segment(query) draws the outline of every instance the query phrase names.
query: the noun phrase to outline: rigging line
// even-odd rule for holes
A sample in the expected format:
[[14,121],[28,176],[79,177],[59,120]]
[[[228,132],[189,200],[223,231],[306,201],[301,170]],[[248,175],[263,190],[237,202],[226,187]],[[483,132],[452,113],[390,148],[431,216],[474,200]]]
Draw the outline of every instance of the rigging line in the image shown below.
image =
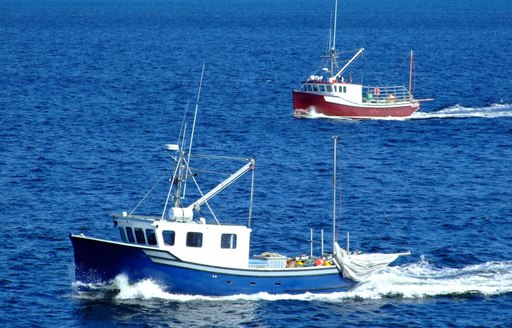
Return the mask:
[[[359,48],[355,49],[348,50],[337,52],[337,54],[352,54],[352,56],[361,49]],[[360,54],[362,55],[365,53]]]
[[246,162],[250,160],[246,157],[236,157],[224,156],[216,155],[198,154],[193,154],[189,155],[192,157],[203,158],[207,158],[223,160],[229,160],[244,161]]
[[[336,163],[337,165],[338,166],[333,169],[338,170],[338,167],[340,167],[340,171],[339,178],[338,177],[340,187],[338,188],[340,189],[339,196],[339,200],[338,204],[339,208],[338,213],[338,220],[339,224],[336,225],[336,240],[340,240],[340,236],[342,229],[342,224],[344,224],[342,221],[342,213],[343,215],[342,208],[342,203],[343,187],[343,183],[342,179],[343,175],[341,171],[341,165],[340,163]],[[341,151],[343,156],[343,153],[344,147],[342,147],[341,142],[342,141],[339,141],[340,145]],[[346,158],[345,155],[344,158]]]
[[202,87],[203,80],[205,68],[205,63],[203,63],[200,81],[198,89],[197,97],[195,107],[193,123],[190,140],[189,144],[188,157],[189,159],[191,153],[193,142],[195,131],[197,116],[197,115],[199,108],[200,98]]
[[173,176],[171,180],[171,185],[169,188],[164,207],[161,217],[162,221],[166,213],[164,212],[166,212],[170,197],[171,197],[172,189],[173,186],[177,175],[179,170],[180,170],[181,161],[183,158],[183,154],[180,154],[179,160],[178,160],[174,171]]
[[336,240],[339,240],[340,238],[341,233],[342,229],[342,223],[345,227],[347,225],[346,222],[342,222],[343,217],[342,216],[342,194],[343,190],[341,186],[340,187],[340,191],[338,207],[339,207],[338,216],[338,220],[339,224],[336,225],[336,233],[337,237]]
[[[332,139],[333,139],[334,149],[333,154],[334,152],[333,159],[333,210],[332,221],[333,219],[332,228],[332,253],[334,256],[336,241],[336,228],[337,224],[336,219],[336,206],[337,200],[336,196],[337,188],[337,179],[336,181],[337,175],[337,148],[339,141],[338,136],[333,136]],[[341,226],[341,221],[340,224]]]
[[329,34],[328,43],[328,48],[329,50],[333,49],[332,42],[332,25],[333,15],[331,11],[330,22]]
[[185,138],[186,128],[185,129],[186,121],[186,117],[187,115],[190,102],[190,100],[188,100],[187,103],[183,117],[178,138],[177,144],[179,145],[182,137]]
[[154,184],[150,189],[143,197],[138,203],[132,210],[129,214],[131,215],[144,201],[149,195],[156,187],[162,180],[167,174],[171,169],[171,167],[169,167],[160,177]]
[[[402,62],[393,69],[395,70],[391,73],[389,77],[390,81],[395,78],[395,75],[398,79],[399,75],[398,73],[399,71],[401,69],[405,66],[406,66],[406,63],[409,58],[409,56],[405,56]],[[388,82],[385,84],[387,85],[390,83]]]
[[401,245],[402,243],[405,247],[406,246],[408,245],[406,240],[404,236],[398,233],[398,229],[394,226],[393,222],[384,210],[383,212],[384,214],[396,236],[401,240]]
[[[239,161],[248,162],[251,161],[247,158],[228,157],[224,156],[208,155],[199,155],[195,156],[192,153],[192,157],[197,157],[210,159],[223,160],[228,160]],[[233,173],[230,172],[218,171],[211,170],[192,167],[191,166],[191,170],[195,172],[205,173],[222,176],[229,176]]]
[[210,174],[222,176],[229,176],[232,174],[230,173],[223,172],[217,171],[213,171],[205,169],[191,168],[194,172],[197,172]]
[[381,80],[376,72],[378,71],[370,64],[368,63],[371,61],[368,61],[365,54],[363,53],[361,57],[362,57],[363,66],[365,67],[367,71],[372,72],[373,72],[373,78],[377,81],[377,85],[382,86],[386,85],[381,81]]
[[[188,172],[201,196],[202,198],[204,195],[199,185],[194,176],[186,159],[184,157],[184,161]],[[217,224],[220,225],[220,223],[217,218],[215,214],[209,204],[208,201],[205,201],[205,203]]]
[[[229,192],[225,195],[226,199],[229,199],[237,189],[240,185],[240,183],[242,179],[237,179],[237,180],[233,182],[234,186],[230,188]],[[220,216],[223,210],[225,209],[226,205],[229,202],[221,202],[223,203],[217,211],[217,215]]]
[[[357,48],[359,49],[343,51],[337,52],[336,53],[337,56],[340,57],[340,55],[350,54],[350,58],[346,59],[340,60],[344,65],[350,61],[361,48]],[[363,51],[355,61],[354,59],[354,63],[357,59],[361,58],[363,58],[364,54],[364,52]]]
[[[205,69],[205,63],[203,63],[201,75],[199,84],[198,89],[197,97],[195,105],[194,115],[192,129],[190,136],[189,146],[187,158],[191,159],[190,158],[191,152],[195,134],[195,131],[197,119],[197,115],[199,110],[200,96],[201,94],[204,75]],[[187,195],[186,194],[187,187],[186,180],[185,180],[185,184],[183,188],[183,196]],[[185,175],[185,179],[186,179],[186,173]]]
[[413,62],[412,68],[413,72],[412,76],[413,82],[413,86],[411,90],[411,96],[410,94],[411,98],[414,93],[415,93],[416,85],[416,62],[414,59]]

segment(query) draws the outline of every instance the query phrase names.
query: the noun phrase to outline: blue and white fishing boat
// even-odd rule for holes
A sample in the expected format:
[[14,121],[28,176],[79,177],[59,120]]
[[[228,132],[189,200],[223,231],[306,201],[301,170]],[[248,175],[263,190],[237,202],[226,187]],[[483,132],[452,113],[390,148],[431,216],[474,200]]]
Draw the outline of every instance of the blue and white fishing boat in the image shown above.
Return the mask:
[[[255,158],[246,158],[243,166],[208,192],[202,194],[189,161],[200,157],[192,152],[198,106],[197,101],[190,133],[186,133],[186,123],[177,144],[167,145],[167,151],[171,152],[176,165],[172,175],[164,208],[155,215],[140,215],[124,212],[113,216],[114,226],[120,233],[120,240],[105,240],[78,234],[70,234],[74,250],[75,272],[76,280],[82,286],[107,284],[120,275],[124,275],[132,282],[150,279],[164,288],[167,292],[179,294],[220,296],[238,294],[253,294],[263,292],[274,294],[291,293],[346,291],[380,268],[386,266],[399,256],[409,253],[379,254],[369,254],[351,253],[340,248],[335,239],[335,210],[333,210],[333,241],[332,252],[318,255],[290,257],[271,252],[250,256],[251,222],[253,195]],[[209,205],[209,201],[248,172],[252,172],[248,223],[244,225],[221,224]],[[186,204],[187,184],[192,182],[197,188],[201,197]],[[202,205],[211,211],[212,219],[208,220],[198,213]],[[336,174],[334,169],[333,182],[333,206],[335,209],[336,189]],[[335,152],[338,138],[334,138]],[[334,167],[336,167],[336,156],[334,156]]]

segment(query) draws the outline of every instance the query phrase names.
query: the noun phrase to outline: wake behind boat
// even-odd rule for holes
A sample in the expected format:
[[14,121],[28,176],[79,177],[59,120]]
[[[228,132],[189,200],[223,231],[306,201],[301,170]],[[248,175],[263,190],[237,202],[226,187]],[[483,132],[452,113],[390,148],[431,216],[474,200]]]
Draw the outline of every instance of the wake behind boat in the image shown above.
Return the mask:
[[409,117],[419,109],[421,101],[427,101],[433,99],[424,99],[420,100],[414,99],[412,92],[413,78],[413,52],[410,53],[409,84],[408,90],[404,85],[365,85],[353,82],[351,73],[346,80],[344,75],[352,63],[363,54],[365,48],[360,48],[340,69],[338,65],[339,54],[336,49],[336,27],[338,0],[335,1],[334,30],[329,41],[329,47],[323,57],[326,63],[320,75],[313,74],[304,82],[298,90],[293,90],[293,116],[298,117],[308,117],[312,112],[330,117],[366,119],[390,117],[403,118]]
[[[164,207],[155,215],[137,215],[125,212],[113,216],[114,226],[120,235],[120,240],[105,240],[78,234],[70,235],[74,250],[76,280],[84,286],[91,284],[109,284],[119,275],[124,275],[132,282],[149,279],[160,285],[166,292],[180,294],[221,296],[239,294],[253,294],[263,292],[274,294],[291,293],[346,291],[373,273],[406,253],[386,254],[355,254],[339,248],[333,232],[333,252],[318,255],[287,257],[271,251],[250,257],[251,220],[252,214],[255,158],[240,159],[246,163],[207,193],[202,193],[190,162],[204,157],[192,152],[198,106],[197,102],[191,131],[187,133],[187,124],[183,124],[178,143],[166,146],[176,164],[172,176]],[[221,224],[210,205],[210,201],[248,172],[252,173],[247,225]],[[186,204],[187,183],[193,183],[201,197]],[[209,208],[211,219],[201,215],[201,207]],[[336,178],[333,174],[334,196],[336,200]],[[335,220],[333,220],[333,231],[335,231]],[[335,155],[337,141],[335,137]]]

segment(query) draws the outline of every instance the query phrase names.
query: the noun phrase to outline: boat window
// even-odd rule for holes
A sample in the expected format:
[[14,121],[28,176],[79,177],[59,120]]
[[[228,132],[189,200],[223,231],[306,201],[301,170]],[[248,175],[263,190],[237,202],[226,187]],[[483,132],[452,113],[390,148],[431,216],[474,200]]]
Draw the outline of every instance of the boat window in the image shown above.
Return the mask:
[[332,87],[334,88],[334,92],[338,92],[337,86],[335,85]]
[[149,245],[157,245],[156,235],[154,230],[152,229],[146,229],[146,234],[147,240]]
[[202,247],[202,243],[203,235],[202,233],[194,232],[188,232],[187,235],[186,246],[191,247]]
[[130,243],[134,243],[135,241],[133,233],[132,228],[128,227],[126,227],[126,232],[128,239],[128,240]]
[[167,246],[173,246],[175,243],[175,231],[166,230],[162,232],[162,236],[164,241],[164,244]]
[[121,237],[121,239],[123,242],[127,242],[127,240],[126,233],[124,228],[120,227],[119,229]]
[[313,87],[313,91],[318,91],[318,86],[316,85],[311,86]]
[[221,248],[226,249],[235,249],[236,247],[237,239],[237,235],[235,234],[222,234],[221,237]]
[[320,91],[323,92],[325,91],[324,85],[320,85],[319,88]]
[[333,86],[329,85],[324,86],[326,87],[326,91],[328,92],[332,92],[332,87]]
[[142,244],[146,244],[146,242],[143,230],[140,228],[134,228],[135,235],[137,242],[137,243]]
[[346,86],[343,86],[343,93],[344,93],[348,92],[346,90]]

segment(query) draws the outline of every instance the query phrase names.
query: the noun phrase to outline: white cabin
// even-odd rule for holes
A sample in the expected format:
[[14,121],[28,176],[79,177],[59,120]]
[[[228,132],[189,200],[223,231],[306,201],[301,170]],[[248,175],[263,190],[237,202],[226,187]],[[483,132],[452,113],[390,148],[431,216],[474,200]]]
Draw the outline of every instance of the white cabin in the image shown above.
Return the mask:
[[326,94],[337,96],[349,102],[356,103],[361,103],[363,98],[362,85],[358,84],[344,83],[315,82],[314,82],[306,82],[303,86],[304,91]]
[[186,222],[162,220],[158,217],[149,217],[124,215],[122,216],[114,216],[114,221],[120,232],[123,242],[142,245],[152,247],[169,252],[173,256],[183,261],[216,266],[234,268],[249,268],[249,250],[251,229],[245,226],[237,225],[224,225],[207,223],[203,220]]

